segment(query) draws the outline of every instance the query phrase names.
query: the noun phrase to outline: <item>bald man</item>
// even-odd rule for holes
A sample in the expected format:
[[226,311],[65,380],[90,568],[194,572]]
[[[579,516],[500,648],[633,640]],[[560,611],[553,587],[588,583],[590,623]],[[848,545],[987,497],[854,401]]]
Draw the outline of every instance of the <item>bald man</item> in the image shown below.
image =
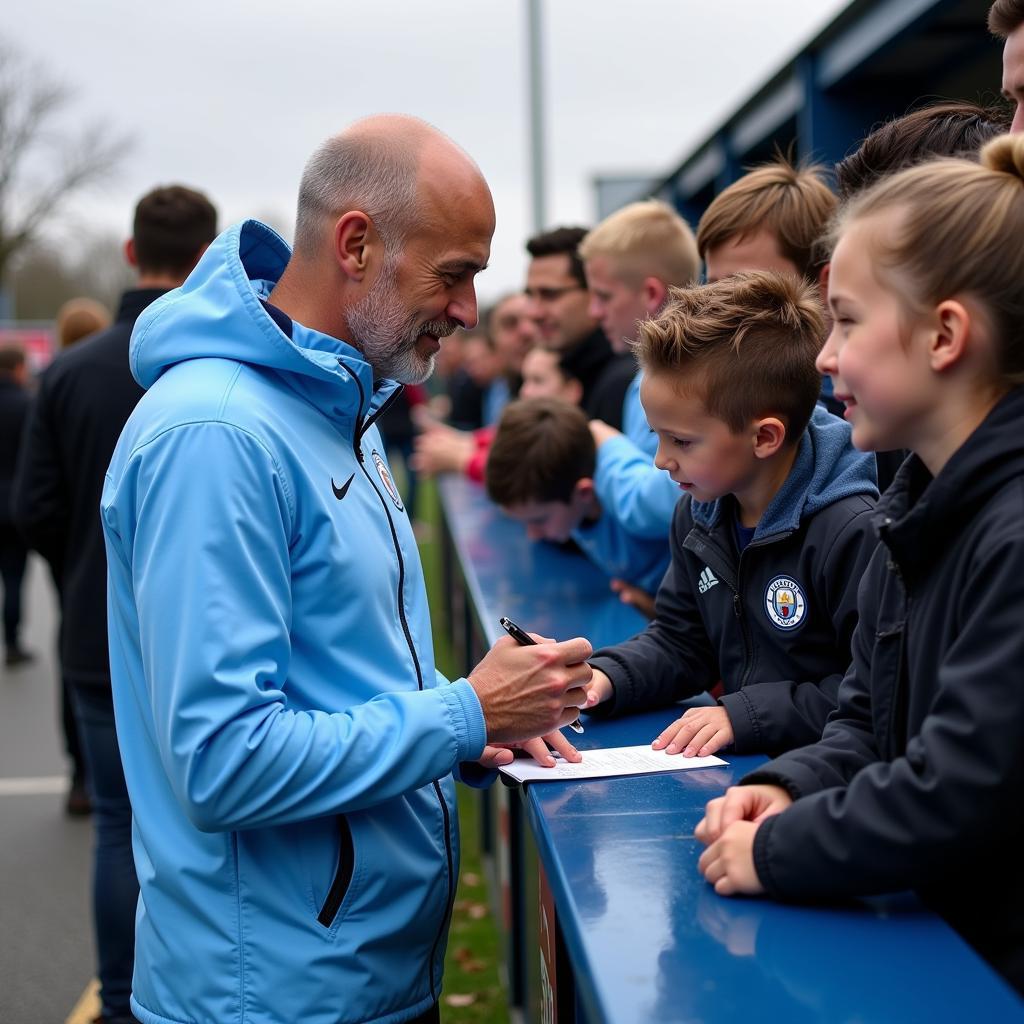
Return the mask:
[[[219,236],[184,285],[151,305],[135,326],[131,370],[146,390],[115,451],[101,502],[109,565],[111,673],[124,768],[135,815],[134,851],[141,886],[132,1010],[146,1024],[241,1021],[252,1024],[436,1021],[447,928],[458,874],[458,830],[452,773],[461,763],[486,771],[513,756],[502,744],[544,736],[578,760],[556,729],[574,719],[590,676],[585,639],[527,647],[501,640],[466,678],[449,681],[436,672],[418,549],[374,423],[403,384],[425,380],[445,336],[478,320],[474,279],[487,263],[495,218],[490,192],[474,162],[443,134],[412,118],[389,116],[360,121],[315,151],[301,181],[294,252],[266,226],[249,220]],[[538,758],[549,760],[543,741],[532,740]]]

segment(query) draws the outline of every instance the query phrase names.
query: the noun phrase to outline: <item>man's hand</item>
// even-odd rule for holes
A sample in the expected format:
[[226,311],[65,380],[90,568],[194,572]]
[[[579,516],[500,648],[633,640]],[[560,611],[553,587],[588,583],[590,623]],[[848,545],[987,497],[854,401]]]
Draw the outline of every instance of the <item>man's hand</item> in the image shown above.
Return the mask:
[[615,437],[622,436],[621,432],[603,421],[598,419],[594,419],[589,422],[590,431],[596,447],[599,448],[608,440]]
[[705,845],[710,845],[720,838],[733,822],[748,822],[758,824],[766,818],[784,810],[794,802],[789,793],[782,787],[771,785],[731,786],[724,796],[709,801],[705,810],[705,816],[696,826],[695,837]]
[[489,743],[504,744],[533,739],[550,733],[576,720],[579,710],[586,702],[585,688],[591,681],[592,671],[586,661],[593,651],[590,643],[581,637],[558,643],[534,635],[535,646],[522,646],[510,637],[501,637],[469,675],[468,680],[478,696],[483,710]]
[[539,764],[545,767],[555,767],[556,761],[548,748],[557,751],[565,761],[573,763],[581,762],[583,758],[581,754],[561,732],[556,730],[544,736],[521,742],[507,744],[510,749],[520,749],[529,754]]
[[724,832],[721,837],[704,851],[698,862],[699,869],[720,895],[757,895],[765,892],[754,866],[753,853],[754,837],[759,825],[749,821],[734,821]]
[[669,754],[681,753],[686,757],[705,757],[732,743],[734,738],[731,723],[725,708],[716,705],[691,708],[661,733],[652,743],[655,750],[666,749]]
[[591,682],[586,689],[586,701],[585,708],[589,708],[609,699],[614,695],[614,688],[610,678],[601,670],[593,669]]
[[610,585],[613,592],[617,593],[621,602],[634,607],[648,619],[653,619],[655,615],[655,596],[637,586],[620,579],[612,579]]
[[410,459],[410,466],[418,473],[431,476],[447,472],[464,472],[477,447],[472,434],[455,430],[446,426],[435,426],[421,434],[414,440],[414,452]]

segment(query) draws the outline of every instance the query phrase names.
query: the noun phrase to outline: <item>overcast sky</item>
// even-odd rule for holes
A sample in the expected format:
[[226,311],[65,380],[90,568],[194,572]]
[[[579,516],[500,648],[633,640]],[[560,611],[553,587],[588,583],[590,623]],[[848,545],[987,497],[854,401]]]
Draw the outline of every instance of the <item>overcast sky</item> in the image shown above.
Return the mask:
[[[490,267],[478,280],[483,301],[521,284],[526,260],[521,244],[531,232],[525,42],[526,0],[235,0],[92,0],[5,0],[0,38],[39,61],[73,89],[72,123],[105,119],[114,131],[132,134],[136,143],[117,181],[78,200],[66,225],[97,224],[127,235],[134,200],[155,184],[177,181],[205,190],[219,207],[224,225],[249,216],[263,217],[290,234],[296,186],[305,160],[320,140],[362,115],[396,110],[424,117],[447,132],[477,159],[494,192],[498,221]],[[593,222],[595,211],[592,177],[598,173],[667,172],[716,124],[847,4],[842,0],[544,0],[549,224]]]

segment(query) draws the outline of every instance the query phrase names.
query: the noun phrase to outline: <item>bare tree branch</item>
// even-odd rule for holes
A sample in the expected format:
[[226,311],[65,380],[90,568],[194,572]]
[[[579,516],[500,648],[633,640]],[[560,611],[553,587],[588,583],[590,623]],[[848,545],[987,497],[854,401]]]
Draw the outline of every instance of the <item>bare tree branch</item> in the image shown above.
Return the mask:
[[42,229],[72,196],[111,177],[133,144],[129,136],[112,134],[108,127],[96,122],[75,133],[60,130],[54,120],[70,101],[69,89],[55,80],[39,65],[26,59],[8,44],[0,39],[0,282],[12,256],[36,239]]

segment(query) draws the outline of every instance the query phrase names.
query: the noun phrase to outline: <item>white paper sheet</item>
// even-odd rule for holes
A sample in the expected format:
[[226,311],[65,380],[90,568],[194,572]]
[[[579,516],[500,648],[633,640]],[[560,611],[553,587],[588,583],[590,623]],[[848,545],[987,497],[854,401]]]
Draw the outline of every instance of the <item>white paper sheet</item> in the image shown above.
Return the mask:
[[714,756],[686,758],[679,754],[669,755],[663,750],[654,750],[648,745],[633,746],[582,751],[583,759],[580,763],[565,762],[555,753],[556,763],[552,768],[543,767],[531,759],[518,759],[508,766],[501,766],[500,771],[520,782],[547,781],[558,781],[658,773],[727,765],[726,761]]

